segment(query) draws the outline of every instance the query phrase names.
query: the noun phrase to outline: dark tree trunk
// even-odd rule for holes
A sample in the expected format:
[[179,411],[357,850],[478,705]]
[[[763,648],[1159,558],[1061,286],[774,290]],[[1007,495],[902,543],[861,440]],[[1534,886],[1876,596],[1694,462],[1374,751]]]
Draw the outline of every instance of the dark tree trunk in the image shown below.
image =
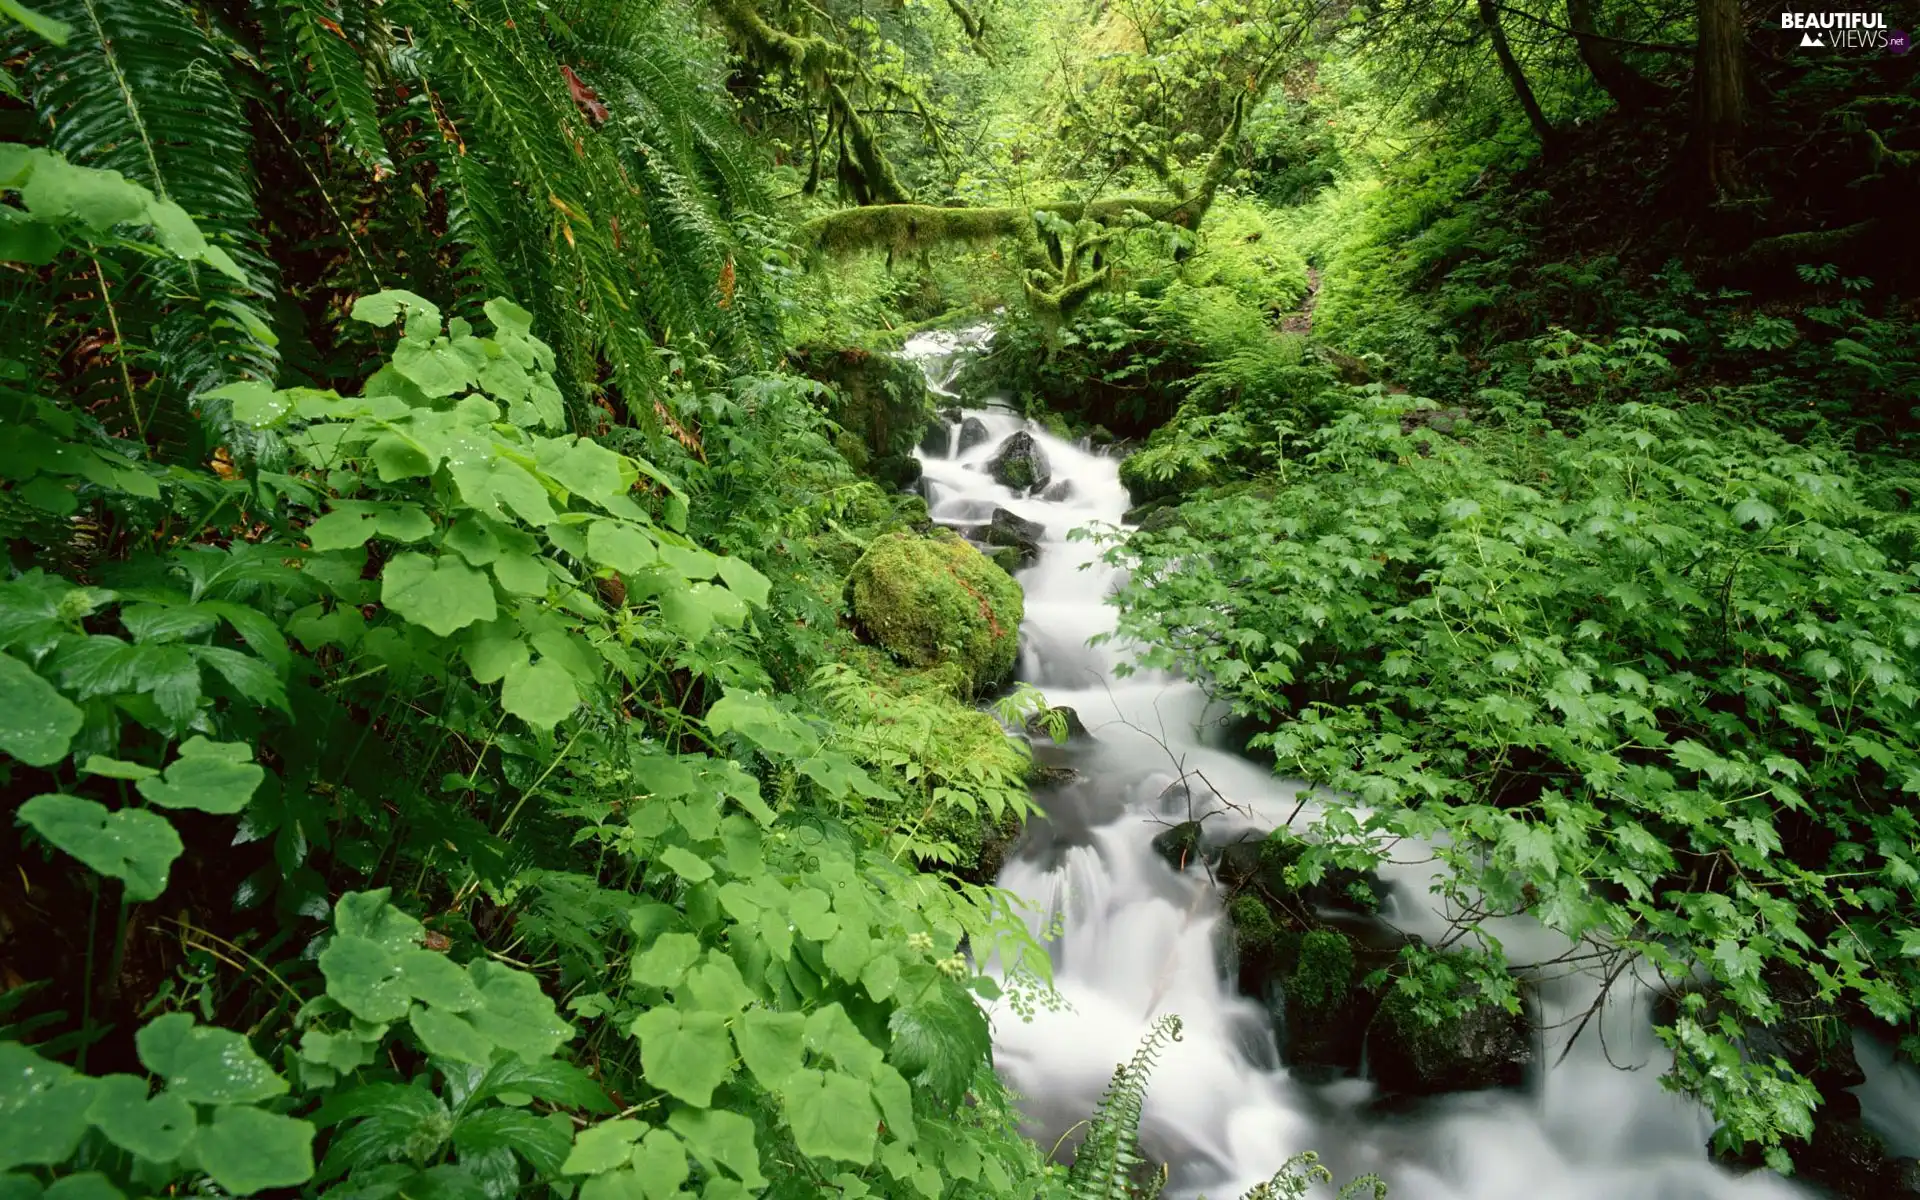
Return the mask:
[[1496,0],[1478,0],[1479,15],[1489,34],[1493,47],[1502,69],[1542,146],[1543,152],[1551,157],[1558,149],[1558,138],[1539,105],[1522,69],[1513,54],[1500,22]]
[[1594,79],[1623,112],[1637,112],[1658,101],[1666,92],[1647,79],[1625,62],[1615,42],[1598,35],[1595,10],[1597,0],[1565,0],[1569,26],[1573,30],[1580,55]]
[[1698,0],[1698,39],[1695,61],[1693,115],[1690,154],[1692,168],[1709,196],[1735,195],[1743,189],[1738,157],[1745,115],[1745,82],[1744,35],[1739,0]]

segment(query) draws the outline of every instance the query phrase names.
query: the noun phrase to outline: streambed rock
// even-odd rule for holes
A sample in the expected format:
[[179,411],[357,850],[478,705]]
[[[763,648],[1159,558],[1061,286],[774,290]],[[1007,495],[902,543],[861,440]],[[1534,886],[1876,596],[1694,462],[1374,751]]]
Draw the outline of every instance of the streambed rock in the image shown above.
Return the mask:
[[1514,1013],[1486,1002],[1434,1024],[1426,1023],[1407,993],[1393,988],[1381,1004],[1375,1018],[1368,1047],[1375,1080],[1383,1090],[1419,1096],[1478,1089],[1521,1086],[1535,1057],[1534,1034],[1525,1007]]
[[1016,549],[1020,565],[1029,565],[1039,558],[1039,543],[1045,534],[1045,525],[1021,517],[1005,508],[995,508],[983,533],[984,540],[991,545]]
[[1000,484],[1018,491],[1043,490],[1051,480],[1051,468],[1045,452],[1031,434],[1023,430],[1011,435],[1001,443],[987,464],[988,473]]
[[968,416],[960,423],[957,452],[963,454],[976,446],[985,444],[991,436],[985,424],[978,417]]

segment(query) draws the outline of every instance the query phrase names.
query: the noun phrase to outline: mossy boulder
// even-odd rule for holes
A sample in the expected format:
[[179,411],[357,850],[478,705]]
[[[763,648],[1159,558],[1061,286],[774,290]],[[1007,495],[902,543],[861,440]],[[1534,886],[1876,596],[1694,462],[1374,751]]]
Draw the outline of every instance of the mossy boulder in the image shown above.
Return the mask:
[[855,467],[865,469],[876,461],[911,455],[934,415],[934,406],[920,369],[913,363],[889,353],[858,348],[803,346],[792,350],[790,359],[803,373],[834,388],[835,397],[828,407],[828,415],[850,435],[839,446]]
[[1283,933],[1267,906],[1256,897],[1249,895],[1235,896],[1227,909],[1227,916],[1233,932],[1235,947],[1243,961],[1268,958],[1278,949]]
[[846,594],[854,621],[869,639],[906,665],[921,668],[953,663],[963,671],[970,694],[992,688],[1009,677],[1016,659],[1018,631],[1024,613],[1022,593],[1010,576],[962,538],[946,530],[935,530],[931,537],[896,532],[874,540],[850,572]]
[[1380,1005],[1370,1037],[1369,1058],[1381,1089],[1411,1095],[1427,1095],[1490,1088],[1520,1086],[1535,1055],[1533,1031],[1525,1011],[1513,1012],[1485,1002],[1435,1021],[1430,1020],[1407,990],[1394,987]]
[[1003,441],[987,464],[987,471],[999,484],[1021,492],[1046,488],[1051,479],[1051,466],[1044,450],[1029,432],[1022,430],[1011,435]]

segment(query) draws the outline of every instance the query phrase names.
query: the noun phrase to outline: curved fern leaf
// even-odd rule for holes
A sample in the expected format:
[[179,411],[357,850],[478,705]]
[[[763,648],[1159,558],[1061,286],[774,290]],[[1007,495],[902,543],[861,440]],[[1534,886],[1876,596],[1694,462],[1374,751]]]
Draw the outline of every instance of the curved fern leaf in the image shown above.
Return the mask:
[[[118,171],[181,206],[211,241],[228,252],[250,278],[243,284],[191,263],[159,260],[138,262],[111,298],[105,283],[93,290],[103,311],[71,313],[121,344],[121,354],[134,353],[147,376],[155,417],[178,434],[192,434],[193,398],[238,376],[272,379],[279,361],[267,303],[275,273],[257,239],[250,126],[229,84],[226,61],[185,7],[173,0],[52,0],[47,10],[76,29],[66,47],[36,49],[31,62],[30,93],[51,145],[76,163]],[[214,438],[225,440],[217,414]]]
[[327,0],[278,0],[288,51],[283,69],[295,93],[309,96],[323,121],[333,128],[341,146],[378,175],[391,167],[366,63],[353,45],[339,9]]

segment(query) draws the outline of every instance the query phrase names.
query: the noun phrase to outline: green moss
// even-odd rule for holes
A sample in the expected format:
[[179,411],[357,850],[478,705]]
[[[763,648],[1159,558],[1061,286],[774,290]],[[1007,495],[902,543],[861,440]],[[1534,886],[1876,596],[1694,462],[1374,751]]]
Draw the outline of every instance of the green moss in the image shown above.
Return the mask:
[[1009,576],[958,535],[942,529],[927,538],[899,532],[875,539],[851,571],[847,594],[854,619],[869,637],[903,664],[920,669],[954,663],[964,673],[969,694],[995,686],[1011,674],[1017,649],[1017,632],[1024,613],[1022,592]]
[[1258,897],[1243,894],[1235,898],[1228,907],[1228,918],[1234,930],[1236,945],[1243,958],[1267,954],[1275,948],[1281,936],[1281,932],[1268,908]]
[[1295,1003],[1313,1009],[1328,1009],[1345,998],[1352,983],[1354,960],[1352,944],[1344,935],[1328,930],[1313,930],[1301,937],[1297,962],[1285,985],[1287,997]]

